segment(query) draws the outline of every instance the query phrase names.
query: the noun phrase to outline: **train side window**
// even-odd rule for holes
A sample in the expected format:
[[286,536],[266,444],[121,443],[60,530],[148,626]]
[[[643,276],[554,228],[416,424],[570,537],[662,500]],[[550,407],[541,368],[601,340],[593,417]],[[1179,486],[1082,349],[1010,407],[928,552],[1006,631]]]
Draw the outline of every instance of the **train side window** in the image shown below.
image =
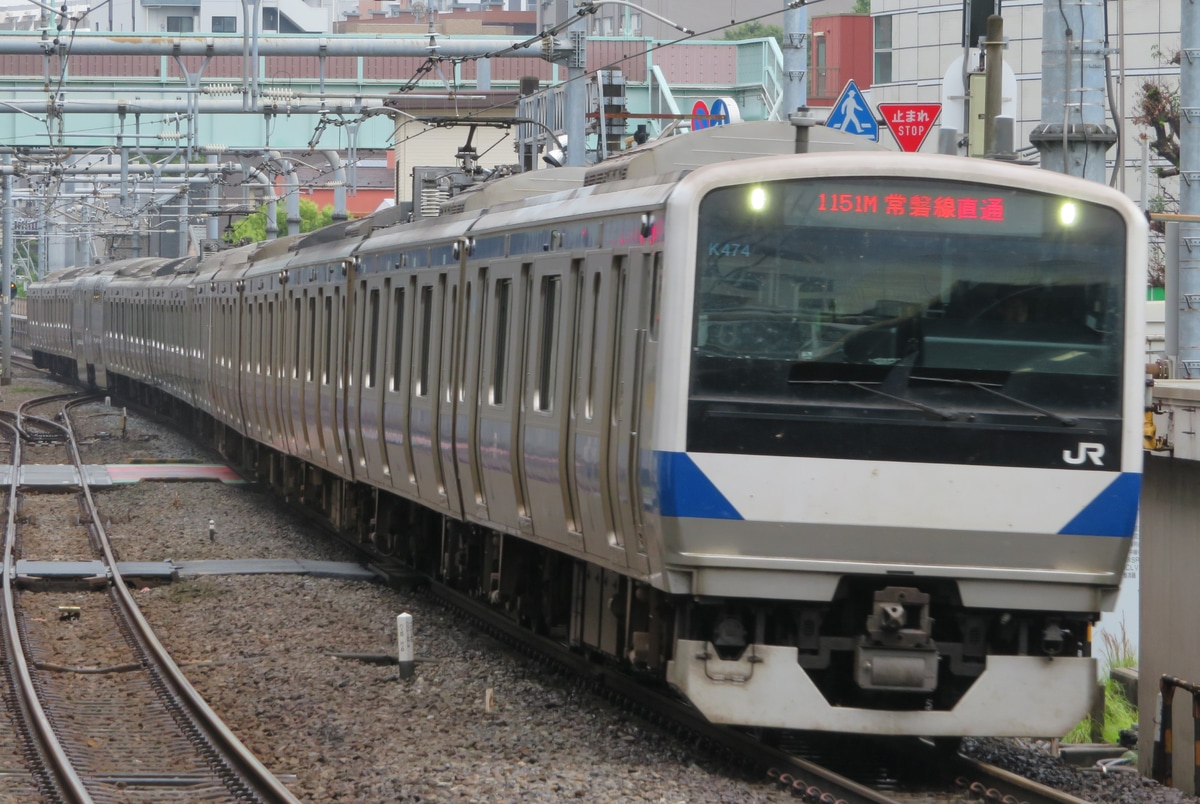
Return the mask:
[[277,368],[274,350],[275,340],[274,335],[276,327],[275,314],[275,302],[272,300],[267,303],[267,332],[268,330],[266,359],[268,374],[273,376]]
[[324,344],[322,378],[322,384],[329,384],[331,380],[333,313],[333,297],[326,295],[324,299]]
[[649,340],[658,341],[662,280],[662,252],[656,252],[654,256],[651,288],[650,309]]
[[590,353],[587,386],[584,404],[584,416],[588,421],[594,418],[594,395],[597,379],[597,374],[603,361],[597,350],[599,329],[598,325],[601,312],[602,273],[598,271],[594,275],[593,284],[591,322],[591,330],[588,343],[588,349]]
[[509,314],[512,279],[501,279],[496,282],[495,296],[495,327],[493,345],[491,404],[497,406],[503,405],[505,398],[509,326]]
[[265,372],[267,357],[266,356],[267,346],[265,336],[267,330],[266,326],[265,307],[264,302],[257,302],[257,326],[253,334],[256,346],[255,361],[255,372],[259,374],[264,374]]
[[539,358],[538,386],[535,401],[535,408],[540,411],[551,411],[553,406],[553,391],[554,371],[558,347],[558,305],[561,282],[561,276],[548,276],[542,278],[541,289],[542,307]]
[[464,325],[464,335],[461,349],[462,353],[457,361],[462,366],[456,366],[455,371],[458,375],[457,386],[457,401],[462,404],[465,400],[466,378],[466,356],[467,348],[466,333],[470,332],[472,325],[470,321],[473,313],[472,302],[474,282],[467,282],[463,303],[463,308],[466,313],[467,321]]
[[294,335],[293,339],[294,349],[294,358],[292,366],[292,379],[298,379],[300,370],[301,363],[302,301],[297,295],[294,299],[293,309],[294,311]]
[[242,369],[248,373],[255,373],[255,359],[257,352],[257,346],[254,336],[255,312],[253,302],[247,306],[247,315],[244,334],[248,345],[246,353],[246,360]]
[[432,334],[431,330],[433,307],[433,286],[421,287],[421,347],[418,380],[416,391],[417,395],[423,397],[428,395],[429,387],[429,377],[430,357]]
[[392,366],[392,374],[390,384],[391,392],[399,391],[401,387],[405,317],[405,292],[403,288],[395,288],[393,305],[394,331]]
[[[453,347],[448,349],[443,347],[442,351],[443,359],[447,358],[451,361],[448,365],[443,361],[443,373],[444,397],[446,402],[452,402],[454,390],[453,385],[455,372],[453,366]],[[450,302],[449,306],[450,324],[449,333],[457,333],[458,295],[458,285],[453,285],[450,290]],[[453,344],[457,339],[451,334],[449,342]]]
[[306,381],[313,382],[315,377],[316,363],[316,335],[317,313],[317,301],[315,296],[310,296],[308,300],[309,304],[308,329],[309,338],[308,349],[308,360]]
[[369,343],[369,353],[365,376],[365,387],[374,388],[376,383],[379,333],[380,303],[380,290],[376,288],[370,291],[368,310],[369,314],[365,322],[369,329],[368,335]]

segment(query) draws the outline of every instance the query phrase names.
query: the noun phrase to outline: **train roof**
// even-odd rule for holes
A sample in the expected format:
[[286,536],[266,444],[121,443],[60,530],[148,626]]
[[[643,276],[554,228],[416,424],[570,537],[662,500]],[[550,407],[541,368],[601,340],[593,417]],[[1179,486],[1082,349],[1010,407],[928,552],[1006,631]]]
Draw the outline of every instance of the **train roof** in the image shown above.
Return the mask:
[[440,207],[440,214],[445,215],[481,209],[498,204],[571,189],[583,186],[586,173],[589,169],[585,167],[561,167],[549,169],[542,169],[521,173],[490,183],[485,183],[443,202]]
[[[587,186],[680,173],[708,165],[744,159],[775,155],[792,155],[796,153],[797,128],[790,123],[777,121],[756,121],[711,127],[681,135],[658,139],[614,156],[588,169],[584,181]],[[807,153],[856,151],[881,151],[888,150],[866,138],[818,125],[808,127]]]
[[[444,215],[484,209],[536,197],[584,187],[630,180],[654,183],[672,180],[698,167],[741,159],[796,154],[796,127],[787,122],[757,121],[712,127],[659,139],[620,153],[596,165],[585,167],[563,167],[530,171],[479,185],[442,203],[439,211]],[[873,151],[888,150],[869,139],[822,126],[810,126],[808,130],[808,152]]]

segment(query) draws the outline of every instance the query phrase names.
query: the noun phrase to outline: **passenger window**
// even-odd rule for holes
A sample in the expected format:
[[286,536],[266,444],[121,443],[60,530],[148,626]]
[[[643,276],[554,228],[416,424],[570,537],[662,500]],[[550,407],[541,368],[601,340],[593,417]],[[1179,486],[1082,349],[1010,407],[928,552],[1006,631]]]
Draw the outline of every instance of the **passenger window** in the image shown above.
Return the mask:
[[328,385],[331,380],[331,373],[333,314],[333,300],[331,296],[324,296],[324,342],[322,384]]
[[372,289],[369,296],[368,315],[364,322],[369,329],[367,336],[369,341],[368,362],[366,369],[365,387],[374,389],[377,368],[379,324],[380,310],[380,289]]
[[496,282],[496,297],[495,326],[493,342],[493,360],[491,404],[498,406],[504,404],[506,381],[506,359],[508,348],[509,311],[511,290],[511,279],[501,279]]
[[391,385],[391,391],[399,391],[402,373],[405,317],[404,312],[405,293],[403,288],[395,288],[394,293],[393,311],[394,325],[394,334]]
[[558,300],[562,277],[555,276],[542,278],[541,289],[542,310],[541,319],[541,333],[539,355],[539,378],[535,403],[536,409],[540,411],[551,411],[553,404],[553,387],[555,363],[557,358]]
[[421,289],[421,314],[422,318],[421,333],[421,348],[418,381],[416,391],[417,396],[428,396],[431,341],[433,333],[431,332],[432,316],[432,304],[433,286],[426,286]]

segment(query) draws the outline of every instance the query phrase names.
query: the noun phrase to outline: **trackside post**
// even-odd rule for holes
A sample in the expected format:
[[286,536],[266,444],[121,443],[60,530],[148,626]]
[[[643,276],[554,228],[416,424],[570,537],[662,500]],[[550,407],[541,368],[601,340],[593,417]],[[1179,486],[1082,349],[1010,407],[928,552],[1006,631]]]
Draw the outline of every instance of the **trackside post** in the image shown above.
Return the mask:
[[400,679],[409,679],[413,677],[414,671],[412,616],[407,613],[401,613],[397,618],[398,657],[399,675]]

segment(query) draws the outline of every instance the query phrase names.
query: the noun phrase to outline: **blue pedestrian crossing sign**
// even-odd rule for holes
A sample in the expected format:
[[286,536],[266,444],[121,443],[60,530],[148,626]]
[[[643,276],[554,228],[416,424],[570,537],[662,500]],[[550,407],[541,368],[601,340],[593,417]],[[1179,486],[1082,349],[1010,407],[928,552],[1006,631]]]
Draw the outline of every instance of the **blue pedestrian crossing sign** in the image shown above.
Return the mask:
[[848,82],[832,109],[825,123],[826,127],[838,129],[846,133],[867,137],[877,142],[879,138],[879,126],[866,100],[853,79]]

